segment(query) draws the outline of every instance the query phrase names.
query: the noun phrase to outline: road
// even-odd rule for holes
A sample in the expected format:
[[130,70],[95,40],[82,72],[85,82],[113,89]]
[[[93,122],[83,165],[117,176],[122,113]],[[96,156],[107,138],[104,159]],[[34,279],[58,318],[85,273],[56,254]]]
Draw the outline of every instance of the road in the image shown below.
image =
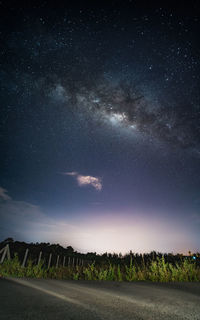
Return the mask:
[[174,319],[182,319],[200,320],[200,283],[171,283],[164,284],[160,283],[140,282],[131,283],[82,281],[47,280],[37,279],[0,279],[0,320],[58,320],[108,320],[137,320],[146,319],[151,320]]

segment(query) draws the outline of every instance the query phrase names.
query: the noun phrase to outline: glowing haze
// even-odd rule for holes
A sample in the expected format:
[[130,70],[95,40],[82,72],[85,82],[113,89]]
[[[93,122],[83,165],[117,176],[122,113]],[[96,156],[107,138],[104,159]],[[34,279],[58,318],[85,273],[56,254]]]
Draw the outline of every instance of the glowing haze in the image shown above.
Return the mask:
[[178,252],[187,253],[193,247],[194,251],[198,249],[198,242],[196,237],[191,237],[191,231],[196,223],[194,215],[192,221],[186,218],[185,221],[180,221],[180,217],[176,218],[172,217],[170,222],[168,215],[157,213],[148,212],[148,217],[146,213],[138,212],[114,213],[110,213],[94,212],[93,214],[85,215],[76,222],[61,218],[49,217],[37,206],[25,202],[12,200],[7,194],[5,188],[0,195],[0,211],[4,212],[2,224],[7,226],[6,232],[3,236],[8,236],[10,234],[19,240],[33,241],[37,242],[39,238],[41,242],[59,243],[64,246],[69,243],[83,252],[91,251],[100,253],[107,252],[120,252],[124,254],[132,250],[135,252],[147,252],[155,250],[155,248],[159,251]]

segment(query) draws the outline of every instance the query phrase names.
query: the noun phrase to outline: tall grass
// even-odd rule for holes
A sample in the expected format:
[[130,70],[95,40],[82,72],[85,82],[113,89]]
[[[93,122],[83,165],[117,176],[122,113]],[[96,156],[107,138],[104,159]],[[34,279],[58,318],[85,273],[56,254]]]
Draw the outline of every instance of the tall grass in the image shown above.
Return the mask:
[[48,268],[44,266],[44,261],[41,261],[39,265],[34,265],[32,260],[28,260],[26,267],[22,267],[17,255],[16,253],[12,260],[5,260],[3,264],[0,265],[0,277],[17,277],[40,278],[62,279],[81,280],[113,281],[146,281],[162,282],[181,281],[200,281],[200,267],[193,261],[185,259],[173,265],[172,263],[165,262],[164,257],[150,261],[146,266],[144,262],[139,266],[136,265],[131,257],[129,265],[113,265],[109,264],[104,266],[95,266],[95,262],[87,266],[78,266],[60,267],[56,268],[55,266]]

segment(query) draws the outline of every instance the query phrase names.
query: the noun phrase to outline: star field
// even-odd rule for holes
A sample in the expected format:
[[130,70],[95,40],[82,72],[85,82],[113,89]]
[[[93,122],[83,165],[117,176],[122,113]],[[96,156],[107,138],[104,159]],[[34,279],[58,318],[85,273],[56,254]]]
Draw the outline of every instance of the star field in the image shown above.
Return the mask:
[[[0,83],[1,110],[0,117],[0,142],[1,146],[0,165],[0,215],[5,223],[0,229],[1,237],[12,236],[31,241],[38,238],[43,240],[68,242],[80,249],[87,250],[87,242],[81,232],[86,228],[84,222],[88,221],[87,234],[98,225],[104,227],[113,222],[117,229],[120,219],[126,219],[128,226],[138,220],[137,232],[150,222],[149,238],[158,222],[167,226],[160,250],[176,250],[197,249],[200,244],[197,229],[199,224],[200,152],[200,88],[199,5],[197,0],[186,4],[144,4],[133,1],[113,1],[98,3],[85,2],[77,5],[68,2],[63,6],[45,1],[22,4],[0,1],[1,18]],[[17,225],[16,217],[27,227],[26,217],[20,215],[20,205],[23,211],[30,211],[31,223],[40,225],[40,220],[55,224],[63,222],[81,229],[79,239],[61,237],[56,233],[54,239],[50,239],[50,234],[33,232],[27,236]],[[174,230],[173,242],[167,236],[171,225],[177,225],[178,239]],[[11,230],[4,212],[14,221]],[[101,250],[94,242],[94,250]],[[149,250],[145,243],[141,250]],[[118,249],[111,246],[110,250]]]

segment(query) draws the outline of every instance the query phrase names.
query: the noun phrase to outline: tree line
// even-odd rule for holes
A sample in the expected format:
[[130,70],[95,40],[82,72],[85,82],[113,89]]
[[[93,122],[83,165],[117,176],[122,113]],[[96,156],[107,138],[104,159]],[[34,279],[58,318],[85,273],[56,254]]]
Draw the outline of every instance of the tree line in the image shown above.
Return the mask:
[[37,261],[39,253],[42,252],[43,258],[47,260],[51,252],[52,256],[52,259],[56,259],[57,256],[64,257],[68,257],[76,259],[83,259],[84,261],[93,262],[97,265],[101,265],[101,266],[109,264],[116,265],[125,265],[129,264],[131,260],[135,264],[139,266],[143,265],[147,265],[158,258],[164,257],[165,261],[174,264],[181,262],[185,258],[190,259],[199,264],[200,264],[200,253],[193,253],[189,251],[188,255],[168,253],[164,253],[153,251],[144,254],[129,252],[125,254],[117,253],[110,253],[106,252],[102,254],[98,254],[95,252],[81,253],[74,250],[72,246],[68,245],[65,248],[59,244],[52,244],[43,242],[29,243],[18,241],[16,241],[12,238],[8,238],[1,242],[0,243],[0,250],[8,244],[10,249],[11,258],[13,258],[16,252],[20,260],[22,260],[24,256],[26,249],[29,249],[29,258],[33,261]]

